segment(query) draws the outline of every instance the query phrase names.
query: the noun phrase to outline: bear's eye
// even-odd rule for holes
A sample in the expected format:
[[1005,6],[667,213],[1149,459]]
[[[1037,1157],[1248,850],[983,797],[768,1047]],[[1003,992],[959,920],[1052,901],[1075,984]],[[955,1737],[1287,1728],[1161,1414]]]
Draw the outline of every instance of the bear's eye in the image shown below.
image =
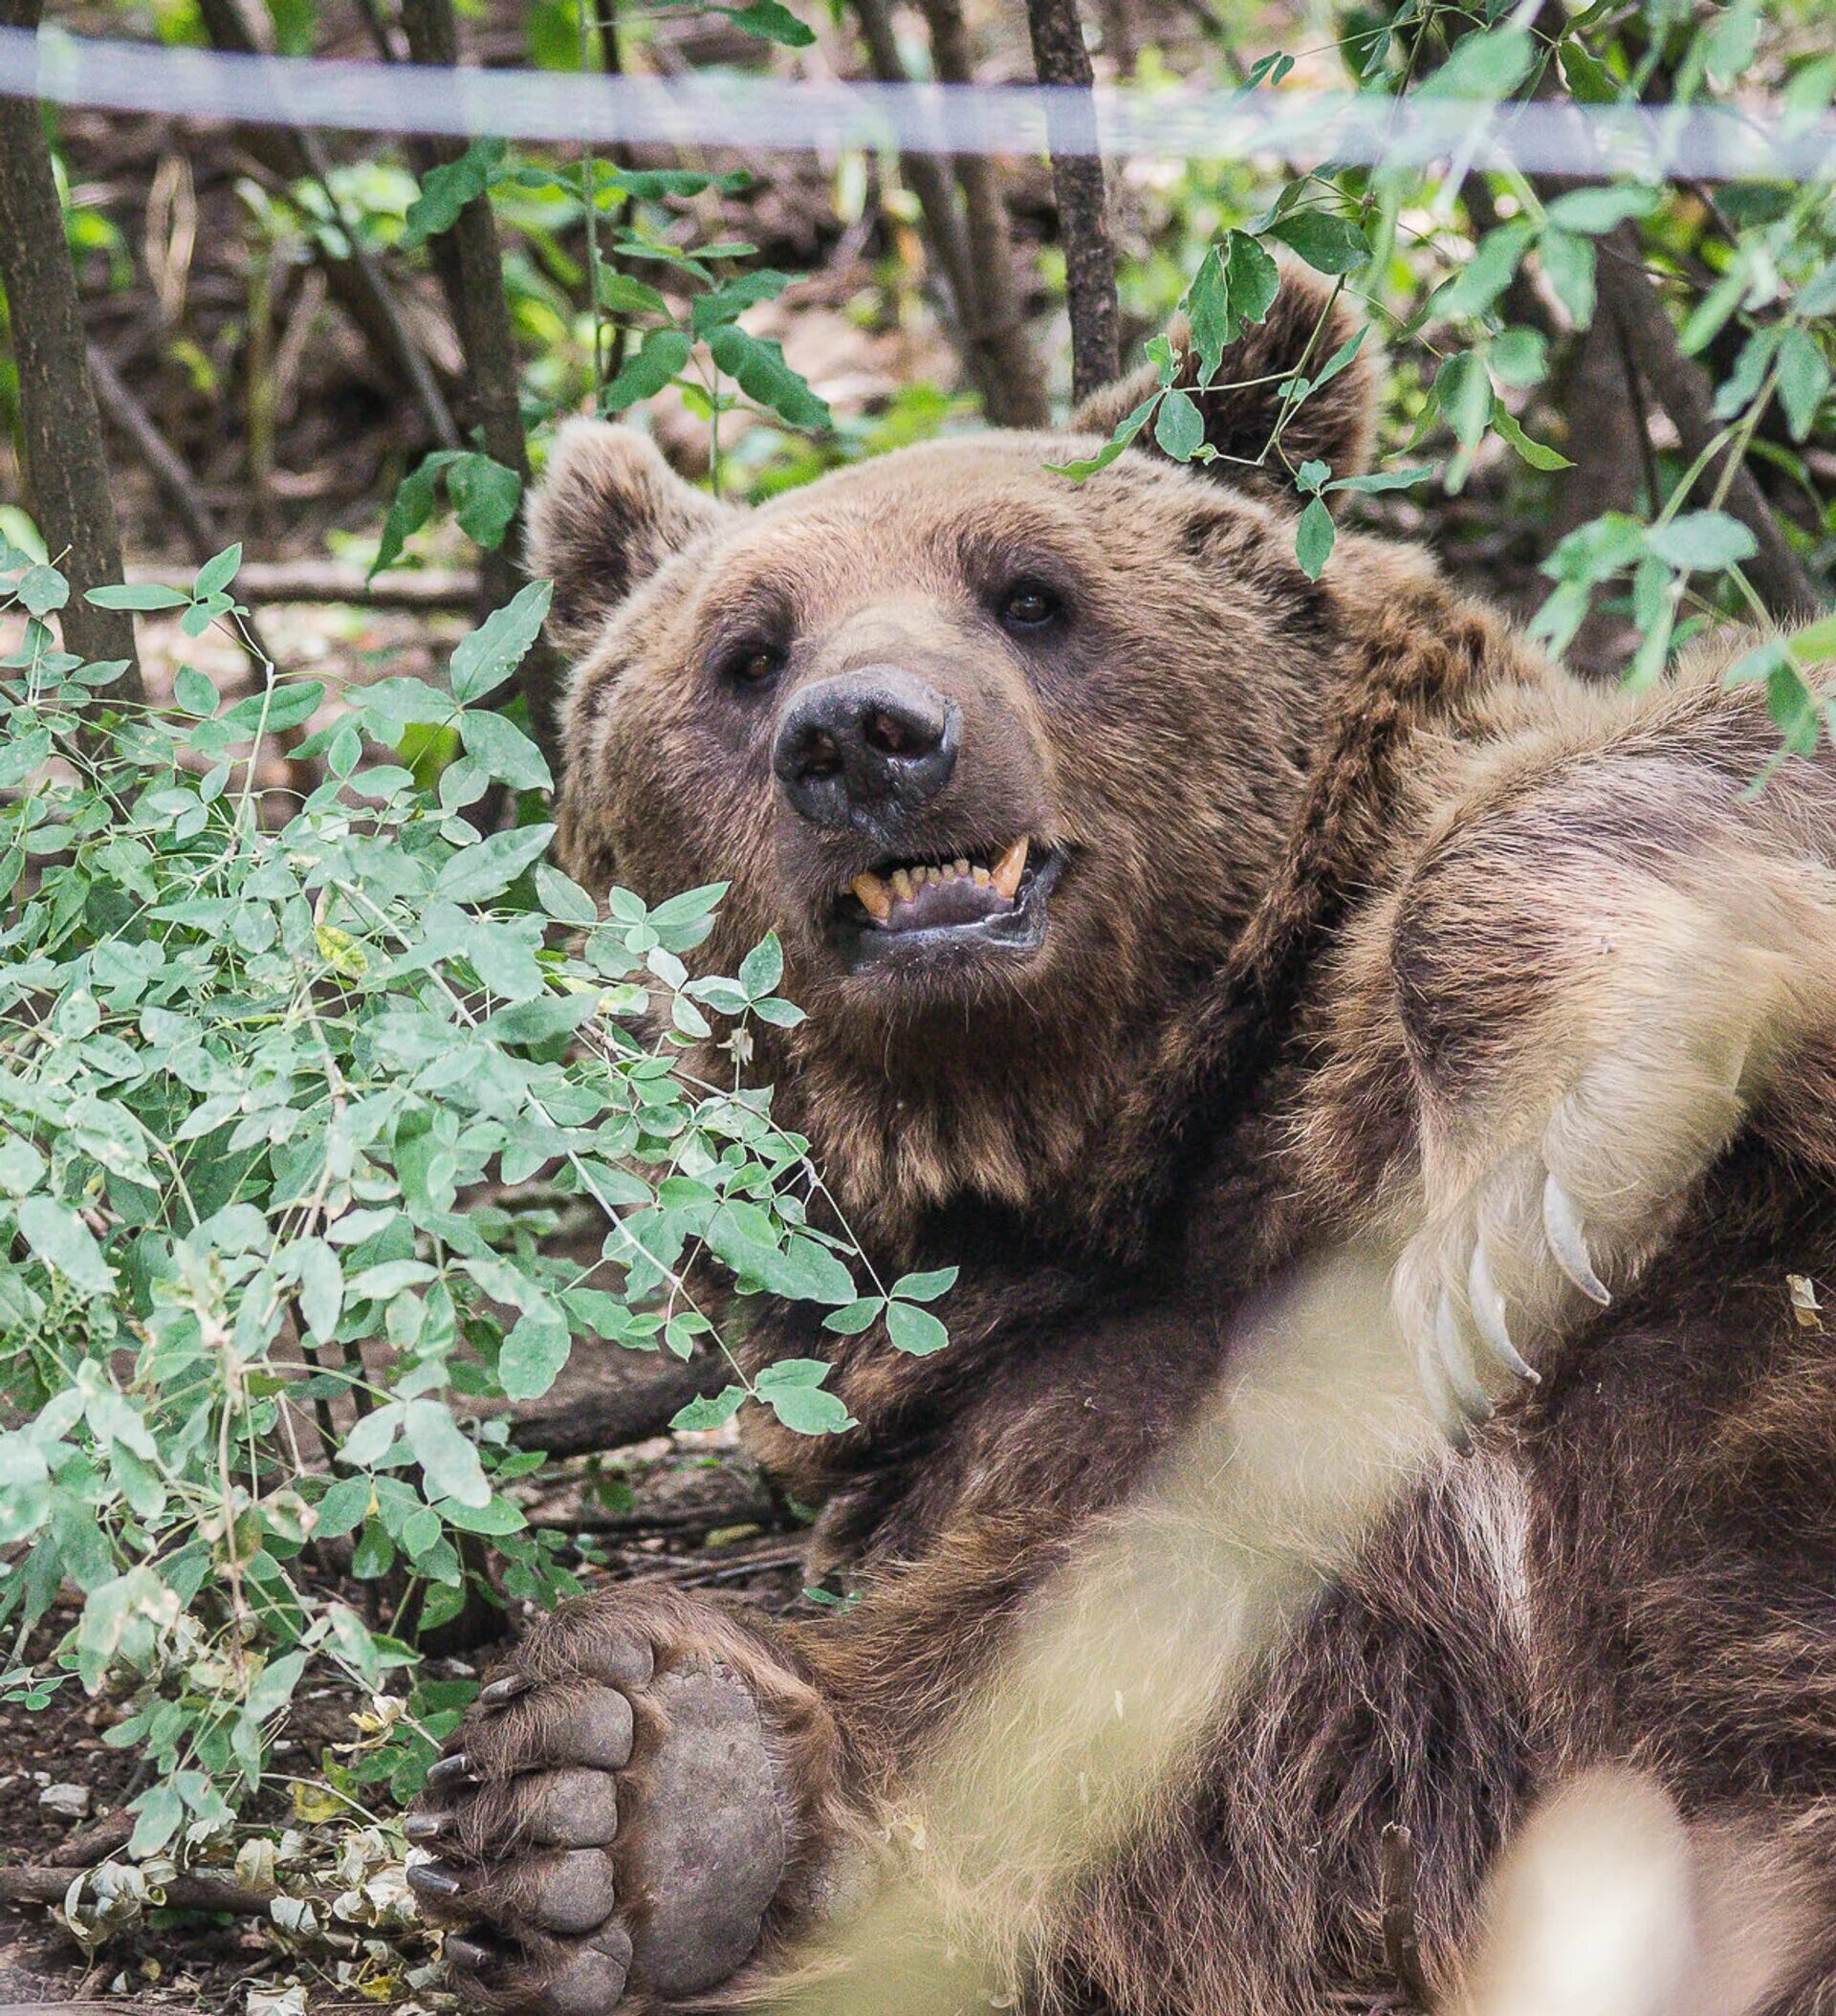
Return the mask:
[[722,678],[736,686],[754,687],[768,682],[781,670],[786,661],[786,653],[779,646],[752,640],[724,655],[719,668]]
[[1062,603],[1051,589],[1037,581],[1021,581],[1008,588],[999,603],[999,617],[1004,625],[1012,629],[1024,631],[1039,629],[1055,622],[1062,613]]

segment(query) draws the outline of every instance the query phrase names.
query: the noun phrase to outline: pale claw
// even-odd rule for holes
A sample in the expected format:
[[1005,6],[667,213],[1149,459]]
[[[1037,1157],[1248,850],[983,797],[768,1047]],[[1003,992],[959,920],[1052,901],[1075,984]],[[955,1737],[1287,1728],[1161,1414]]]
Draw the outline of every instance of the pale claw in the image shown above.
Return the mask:
[[1483,1426],[1492,1418],[1495,1409],[1474,1370],[1451,1296],[1444,1290],[1438,1300],[1434,1327],[1436,1348],[1454,1399],[1462,1414],[1475,1426]]
[[1611,1303],[1610,1293],[1595,1273],[1585,1244],[1579,1216],[1570,1197],[1553,1172],[1546,1179],[1542,1195],[1542,1222],[1551,1252],[1565,1276],[1585,1295],[1603,1307]]
[[1475,1241],[1469,1268],[1468,1294],[1470,1309],[1479,1336],[1500,1364],[1519,1379],[1532,1385],[1540,1383],[1540,1373],[1518,1351],[1509,1334],[1503,1299],[1493,1279],[1483,1239]]

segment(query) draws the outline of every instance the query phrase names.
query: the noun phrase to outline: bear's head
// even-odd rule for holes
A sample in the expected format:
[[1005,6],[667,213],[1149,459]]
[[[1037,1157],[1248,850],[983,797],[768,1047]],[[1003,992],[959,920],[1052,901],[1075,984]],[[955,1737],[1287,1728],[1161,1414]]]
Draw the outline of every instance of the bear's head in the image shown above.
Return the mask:
[[1081,483],[1047,468],[1087,455],[1152,383],[1122,383],[1093,401],[1067,434],[986,433],[889,452],[749,511],[716,501],[676,478],[641,433],[583,421],[563,430],[532,514],[532,566],[556,582],[552,628],[578,667],[566,709],[561,828],[568,866],[596,891],[619,881],[651,902],[710,881],[732,886],[706,956],[721,972],[770,928],[784,943],[787,992],[810,1019],[764,1062],[847,1204],[890,1224],[969,1194],[1030,1207],[1079,1167],[1108,1103],[1150,1061],[1157,1034],[1210,975],[1257,902],[1285,840],[1332,689],[1347,603],[1381,601],[1391,569],[1418,565],[1370,542],[1348,542],[1322,583],[1296,562],[1294,465],[1317,456],[1343,476],[1366,463],[1374,373],[1362,356],[1312,399],[1284,409],[1282,383],[1346,340],[1350,318],[1305,275],[1290,275],[1266,321],[1247,331],[1200,402],[1214,459],[1182,467],[1139,445]]

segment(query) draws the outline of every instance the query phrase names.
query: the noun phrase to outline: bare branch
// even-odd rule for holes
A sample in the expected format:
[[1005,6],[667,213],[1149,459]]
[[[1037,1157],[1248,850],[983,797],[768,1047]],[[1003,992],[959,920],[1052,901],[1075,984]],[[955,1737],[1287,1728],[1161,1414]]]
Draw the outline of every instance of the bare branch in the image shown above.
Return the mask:
[[[25,471],[38,529],[71,584],[71,598],[59,619],[65,648],[94,663],[125,660],[127,668],[111,690],[115,697],[138,703],[144,698],[130,614],[92,607],[85,591],[123,579],[120,535],[104,455],[101,425],[89,377],[76,287],[42,114],[35,99],[0,100],[0,282],[6,290],[18,379]],[[36,31],[43,0],[0,0],[0,25]]]
[[[1119,307],[1114,254],[1107,221],[1104,167],[1100,155],[1070,153],[1057,145],[1051,128],[1060,115],[1048,114],[1048,140],[1066,272],[1067,303],[1072,334],[1074,400],[1081,401],[1115,380],[1120,370]],[[1090,91],[1094,75],[1075,0],[1027,0],[1028,24],[1039,83]]]
[[[1644,272],[1637,236],[1629,226],[1622,226],[1601,241],[1598,274],[1599,307],[1618,323],[1653,393],[1674,425],[1685,454],[1694,458],[1707,453],[1723,428],[1713,410],[1714,390],[1706,372],[1682,351],[1675,327]],[[1774,614],[1781,619],[1815,611],[1824,600],[1750,471],[1744,464],[1730,473],[1724,507],[1753,533],[1760,550],[1746,567],[1753,585]]]
[[[349,252],[344,257],[319,252],[333,295],[384,369],[403,373],[433,436],[443,448],[458,448],[461,439],[449,406],[423,350],[406,324],[381,268],[338,201],[329,182],[329,164],[315,134],[278,126],[253,126],[237,129],[240,142],[256,162],[283,183],[310,180],[319,187]],[[213,47],[239,55],[259,52],[262,42],[240,0],[198,0],[200,16]]]
[[575,1392],[544,1408],[522,1410],[514,1416],[510,1438],[518,1447],[538,1449],[553,1457],[577,1456],[627,1446],[666,1432],[674,1414],[695,1398],[718,1393],[728,1382],[728,1370],[717,1356],[708,1355],[682,1362],[667,1357],[645,1362],[641,1375],[608,1380],[585,1393]]
[[[994,162],[983,156],[956,156],[953,163],[964,199],[970,273],[976,302],[969,323],[970,340],[986,352],[985,365],[974,374],[983,391],[989,418],[998,426],[1038,427],[1047,423],[1049,408],[1043,376],[1028,343],[1016,288],[1011,232]],[[968,34],[959,0],[920,0],[931,37],[935,74],[943,83],[969,83],[974,81]]]

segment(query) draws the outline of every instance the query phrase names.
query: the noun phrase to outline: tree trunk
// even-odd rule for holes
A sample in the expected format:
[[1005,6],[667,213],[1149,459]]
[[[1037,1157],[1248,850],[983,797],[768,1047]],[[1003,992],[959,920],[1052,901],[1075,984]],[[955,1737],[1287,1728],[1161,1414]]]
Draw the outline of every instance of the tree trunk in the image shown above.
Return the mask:
[[[59,617],[65,647],[89,662],[126,661],[127,669],[109,691],[119,700],[143,702],[131,614],[96,608],[84,600],[86,590],[123,580],[120,532],[108,479],[101,425],[88,373],[76,280],[40,108],[34,99],[0,99],[0,283],[5,286],[19,383],[23,462],[34,516],[49,552],[70,582],[71,600]],[[43,0],[0,0],[0,26],[38,29]]]
[[[517,473],[525,491],[514,520],[499,550],[481,556],[483,599],[494,608],[510,599],[525,580],[518,559],[531,469],[517,393],[517,364],[500,249],[489,194],[466,204],[450,230],[429,242],[466,360],[462,418],[477,432],[486,454]],[[531,727],[558,778],[560,764],[557,707],[561,668],[547,641],[539,639],[522,665],[519,686],[528,705]],[[414,62],[457,69],[460,55],[456,21],[450,0],[402,0],[402,24]],[[430,143],[430,150],[440,162],[456,161],[465,150],[459,142],[448,140]]]
[[[1074,401],[1081,402],[1116,379],[1120,371],[1119,308],[1114,254],[1107,223],[1104,167],[1100,155],[1065,152],[1052,142],[1050,119],[1048,132],[1061,243],[1066,262],[1067,302],[1072,334]],[[1027,0],[1028,24],[1038,79],[1043,84],[1091,91],[1094,77],[1075,0]]]
[[[1674,325],[1645,274],[1636,231],[1624,224],[1600,241],[1597,279],[1600,309],[1616,322],[1655,397],[1675,426],[1684,453],[1693,459],[1704,453],[1723,427],[1713,411],[1714,388],[1705,371],[1683,352]],[[1815,612],[1822,600],[1806,568],[1789,543],[1778,517],[1744,462],[1730,474],[1724,508],[1752,531],[1760,550],[1745,565],[1746,574],[1770,611],[1782,621]]]

